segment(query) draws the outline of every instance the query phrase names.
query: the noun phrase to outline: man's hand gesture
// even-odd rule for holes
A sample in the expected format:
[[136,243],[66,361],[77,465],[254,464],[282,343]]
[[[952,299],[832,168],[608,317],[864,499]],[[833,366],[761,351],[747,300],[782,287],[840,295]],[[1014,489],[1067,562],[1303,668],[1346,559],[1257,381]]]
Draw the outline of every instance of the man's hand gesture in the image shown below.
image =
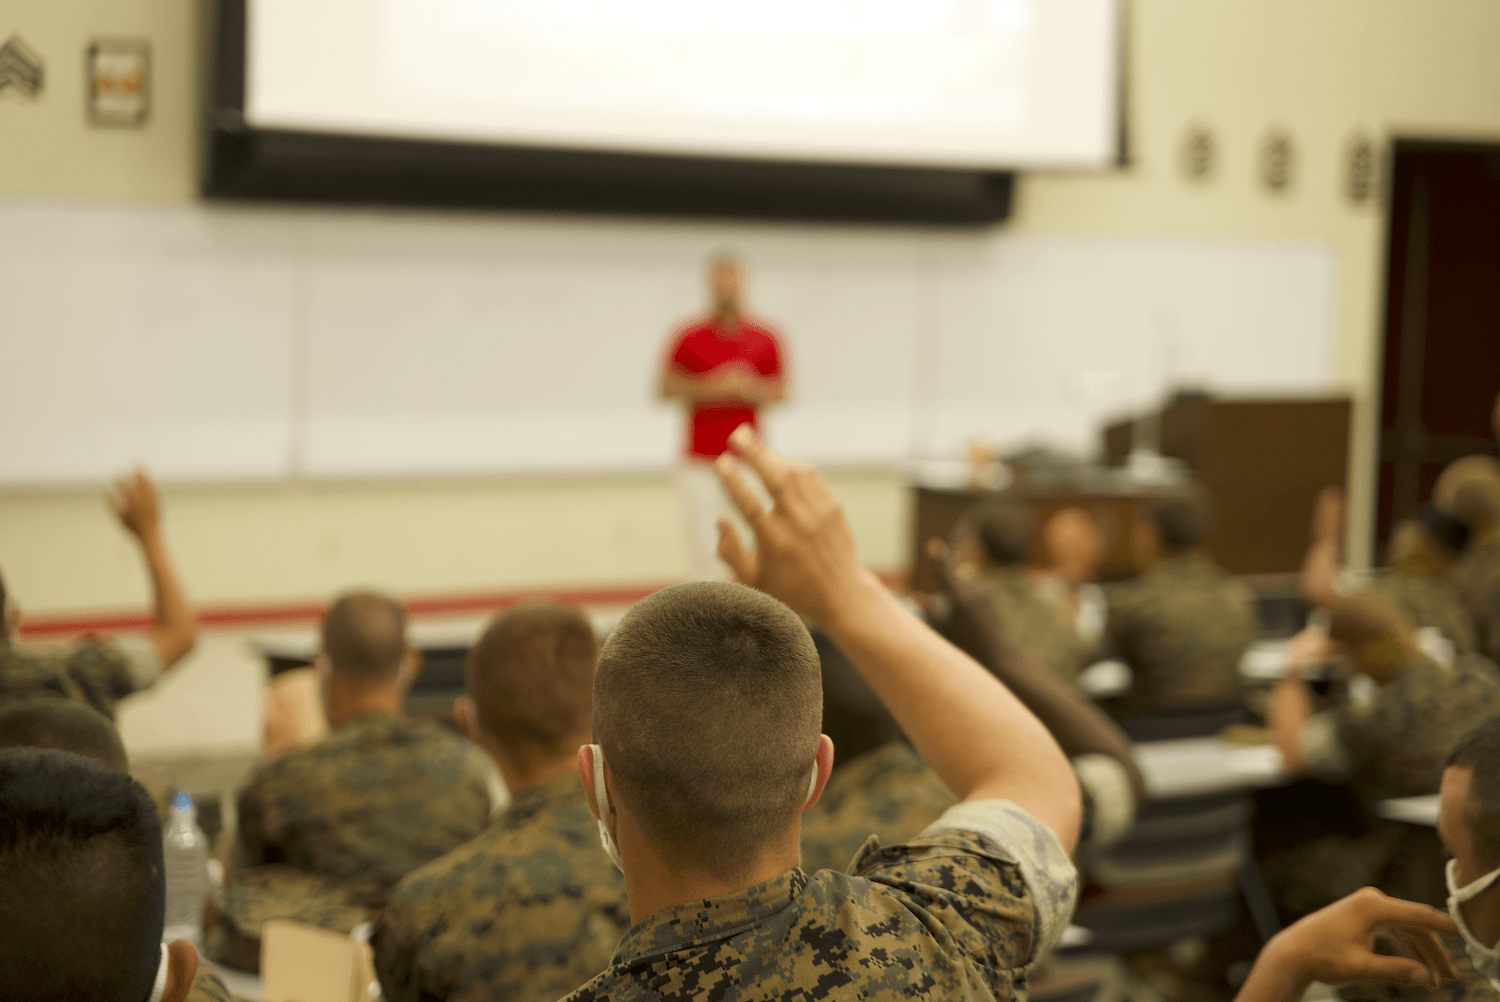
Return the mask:
[[722,456],[715,467],[729,495],[754,532],[754,550],[748,549],[728,519],[719,520],[719,554],[743,583],[772,595],[819,625],[827,627],[871,585],[880,585],[857,561],[853,536],[839,501],[825,480],[810,466],[785,459],[758,440],[748,425],[741,425],[730,438],[732,445],[761,479],[774,504],[768,510],[742,480],[731,459]]
[[158,536],[160,515],[158,494],[155,484],[143,470],[137,468],[133,473],[118,479],[108,497],[109,506],[126,530],[143,542],[153,539]]

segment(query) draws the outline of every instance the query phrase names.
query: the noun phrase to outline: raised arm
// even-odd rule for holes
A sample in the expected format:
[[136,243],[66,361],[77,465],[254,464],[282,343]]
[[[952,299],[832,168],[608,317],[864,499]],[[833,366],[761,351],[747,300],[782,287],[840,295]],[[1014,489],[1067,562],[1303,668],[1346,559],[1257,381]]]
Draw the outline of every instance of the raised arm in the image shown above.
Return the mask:
[[730,441],[760,477],[775,504],[766,511],[725,457],[717,465],[726,489],[755,533],[755,549],[747,549],[728,520],[720,520],[720,554],[741,580],[780,599],[822,628],[856,665],[938,776],[964,801],[1003,798],[1015,802],[1051,828],[1070,853],[1077,842],[1081,811],[1079,792],[1069,761],[1043,724],[995,676],[917,619],[857,560],[853,537],[836,495],[812,467],[787,461],[756,440],[748,427],[740,427]]
[[197,632],[196,619],[171,563],[161,532],[159,499],[155,485],[143,471],[138,470],[117,482],[109,498],[110,507],[123,526],[140,544],[152,585],[154,624],[150,633],[165,669],[170,669],[195,647]]
[[680,399],[689,404],[704,401],[744,401],[757,406],[781,402],[785,397],[785,382],[780,376],[766,377],[741,365],[726,365],[704,375],[693,375],[669,364],[662,374],[658,390],[659,396],[664,399]]
[[1343,491],[1336,487],[1327,487],[1316,496],[1311,531],[1311,542],[1303,564],[1301,586],[1304,596],[1311,605],[1326,607],[1337,598],[1336,581],[1338,575],[1340,538],[1343,522]]
[[[1090,754],[1101,754],[1117,760],[1126,772],[1138,802],[1146,800],[1145,782],[1131,754],[1129,739],[1109,717],[1075,687],[1036,664],[1006,638],[992,605],[975,587],[956,578],[946,559],[938,560],[939,578],[959,613],[967,619],[978,638],[983,662],[1044,724],[1069,758]],[[941,539],[928,544],[933,556],[943,556]]]

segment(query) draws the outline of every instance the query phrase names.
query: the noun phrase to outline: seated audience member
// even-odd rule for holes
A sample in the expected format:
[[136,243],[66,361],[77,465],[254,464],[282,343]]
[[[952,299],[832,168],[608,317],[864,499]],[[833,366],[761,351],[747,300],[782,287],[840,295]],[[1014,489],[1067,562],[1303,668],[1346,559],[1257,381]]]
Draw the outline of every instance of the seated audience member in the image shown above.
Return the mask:
[[323,619],[317,664],[330,731],[323,740],[258,765],[238,799],[238,827],[221,926],[209,940],[214,957],[242,968],[256,969],[260,927],[270,918],[288,918],[346,932],[384,904],[391,889],[406,874],[483,832],[504,795],[492,763],[468,741],[436,723],[403,717],[405,692],[421,668],[421,655],[407,644],[405,611],[398,601],[379,594],[357,591],[336,599]]
[[69,751],[92,758],[120,771],[129,773],[144,786],[157,807],[159,817],[164,827],[171,815],[171,802],[177,788],[150,769],[132,772],[119,732],[109,719],[86,703],[54,697],[38,697],[0,706],[0,747],[36,747]]
[[[976,581],[988,597],[1005,635],[1033,661],[1071,683],[1092,660],[1097,644],[1085,639],[1076,627],[1072,584],[1028,567],[1026,563],[1035,542],[1034,516],[1022,502],[998,500],[987,502],[966,519],[957,536],[972,534],[977,537],[979,570]],[[1062,557],[1069,570],[1077,570],[1076,531],[1061,532]],[[962,539],[954,540],[962,548]]]
[[1101,648],[1106,624],[1106,605],[1104,593],[1096,581],[1105,553],[1104,540],[1094,517],[1085,507],[1071,506],[1053,512],[1042,524],[1041,541],[1045,564],[1040,570],[1039,588],[1043,596],[1054,602],[1064,613],[1093,656]]
[[1473,456],[1457,461],[1446,468],[1434,488],[1434,503],[1440,509],[1464,522],[1471,531],[1471,544],[1450,573],[1449,580],[1474,622],[1479,648],[1493,660],[1500,661],[1500,529],[1500,463],[1488,456]]
[[466,693],[455,705],[455,715],[474,742],[494,758],[512,796],[509,807],[481,835],[406,876],[395,888],[374,933],[375,964],[386,999],[398,1002],[446,999],[452,1002],[504,999],[552,1002],[605,968],[630,919],[623,876],[600,849],[597,825],[589,812],[577,768],[577,749],[590,741],[592,692],[597,645],[589,620],[573,609],[552,605],[525,605],[495,618],[468,654]]
[[1132,544],[1138,564],[1147,568],[1136,578],[1108,588],[1108,628],[1118,653],[1131,666],[1135,680],[1124,702],[1130,713],[1225,705],[1241,698],[1238,662],[1257,634],[1257,617],[1252,592],[1215,563],[1199,545],[1210,526],[1210,502],[1204,491],[1194,491],[1161,499],[1149,506],[1132,527]]
[[1312,540],[1302,570],[1302,590],[1310,604],[1325,607],[1343,594],[1367,593],[1386,596],[1419,628],[1435,630],[1452,645],[1455,654],[1468,654],[1477,650],[1473,622],[1456,592],[1445,580],[1467,544],[1470,532],[1462,522],[1431,508],[1394,526],[1388,548],[1388,568],[1363,581],[1353,580],[1339,569],[1339,552],[1343,529],[1343,493],[1337,488],[1327,488],[1318,495],[1312,526]]
[[123,638],[115,642],[92,640],[64,647],[35,647],[16,644],[19,609],[0,584],[0,703],[36,696],[61,696],[88,703],[113,720],[117,701],[152,684],[162,673],[178,665],[196,643],[196,620],[171,565],[161,532],[158,495],[154,483],[141,471],[118,482],[109,502],[117,518],[140,545],[152,583],[154,599],[154,623],[147,642]]
[[1442,778],[1438,832],[1444,846],[1451,855],[1445,873],[1450,914],[1458,926],[1458,936],[1448,937],[1449,952],[1459,973],[1458,986],[1446,989],[1441,1002],[1500,998],[1500,854],[1500,715],[1489,719],[1460,738],[1450,752]]
[[[1439,665],[1417,647],[1409,622],[1385,598],[1365,596],[1338,600],[1331,606],[1330,642],[1321,651],[1315,642],[1297,645],[1302,654],[1272,692],[1269,724],[1288,773],[1347,780],[1364,815],[1350,819],[1344,831],[1321,834],[1282,850],[1261,865],[1268,884],[1289,915],[1303,915],[1368,883],[1417,900],[1438,900],[1427,852],[1421,847],[1423,832],[1408,825],[1376,818],[1372,807],[1381,799],[1438,792],[1446,756],[1459,735],[1500,710],[1500,685],[1493,665],[1479,655],[1460,657],[1452,667]],[[1351,695],[1342,706],[1315,714],[1300,669],[1341,651],[1368,683],[1350,685]]]
[[[747,585],[700,581],[659,591],[633,607],[604,645],[595,676],[593,731],[597,744],[580,749],[578,765],[606,847],[625,874],[633,921],[609,968],[568,997],[578,1000],[888,997],[919,994],[946,999],[1023,997],[1027,967],[1056,943],[1076,902],[1076,874],[1068,857],[1079,826],[1079,794],[1066,758],[1042,725],[992,676],[917,620],[856,560],[853,539],[836,497],[816,472],[772,453],[742,426],[731,441],[766,486],[774,505],[767,510],[726,461],[717,465],[726,488],[755,533],[755,552],[747,551],[726,520],[720,524],[720,555]],[[866,845],[845,873],[798,869],[800,813],[816,801],[830,774],[834,751],[819,727],[822,705],[818,656],[798,613],[809,617],[851,658],[931,767],[963,802],[906,845]]]
[[957,798],[905,739],[892,716],[844,653],[820,632],[813,636],[819,657],[823,697],[822,729],[833,742],[834,768],[816,804],[804,811],[801,833],[801,868],[810,874],[822,869],[845,869],[872,833],[884,844],[903,844],[912,840],[957,802]]
[[38,1002],[143,1002],[226,1002],[230,997],[219,978],[199,966],[197,951],[185,940],[163,945],[165,898],[162,828],[146,790],[120,771],[81,755],[50,748],[0,748],[0,970],[0,996]]

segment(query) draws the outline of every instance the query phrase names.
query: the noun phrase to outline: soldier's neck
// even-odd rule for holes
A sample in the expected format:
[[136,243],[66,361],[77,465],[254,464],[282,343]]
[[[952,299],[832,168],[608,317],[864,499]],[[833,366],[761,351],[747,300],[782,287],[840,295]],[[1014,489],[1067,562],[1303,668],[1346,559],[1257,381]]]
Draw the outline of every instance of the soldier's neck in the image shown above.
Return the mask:
[[623,814],[617,812],[616,836],[625,865],[626,882],[632,923],[639,922],[668,908],[734,893],[773,879],[800,864],[800,824],[795,825],[772,846],[762,853],[755,865],[735,879],[725,880],[705,871],[679,867],[665,861],[646,843],[642,832]]
[[497,741],[485,734],[477,742],[494,760],[507,787],[512,793],[530,787],[542,785],[560,776],[577,770],[577,748],[590,742],[590,733],[586,733],[561,741],[557,746],[568,748],[567,753],[561,756],[542,754],[531,756],[507,750]]
[[327,702],[325,713],[331,730],[335,730],[356,717],[376,713],[397,715],[402,712],[403,694],[399,686],[371,688],[357,688],[343,684],[336,680],[330,680],[326,693]]

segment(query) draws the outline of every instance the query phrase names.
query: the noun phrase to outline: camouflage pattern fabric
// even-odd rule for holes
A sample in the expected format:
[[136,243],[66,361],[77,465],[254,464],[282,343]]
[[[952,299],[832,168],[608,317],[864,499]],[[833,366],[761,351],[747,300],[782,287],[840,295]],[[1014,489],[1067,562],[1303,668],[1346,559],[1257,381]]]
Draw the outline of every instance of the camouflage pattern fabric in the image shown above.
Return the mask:
[[1449,581],[1473,621],[1480,650],[1492,659],[1500,661],[1500,541],[1492,541],[1471,546],[1449,574]]
[[200,964],[187,997],[187,1002],[235,1002],[236,997],[230,993],[218,975],[204,965]]
[[1450,668],[1428,660],[1406,667],[1390,684],[1380,687],[1368,705],[1346,704],[1339,712],[1338,734],[1350,757],[1350,781],[1364,802],[1438,792],[1445,757],[1455,741],[1465,732],[1500,711],[1500,670],[1482,655],[1464,655]]
[[909,744],[898,740],[836,767],[817,803],[803,814],[801,833],[801,867],[810,874],[822,869],[845,870],[872,833],[884,844],[895,845],[914,839],[958,799]]
[[49,695],[72,699],[89,705],[114,721],[116,703],[137,690],[129,658],[114,644],[92,642],[71,646],[21,649],[0,637],[0,703]]
[[1042,596],[1021,568],[1000,568],[985,571],[977,581],[990,600],[1003,635],[1032,661],[1071,683],[1093,659],[1094,646],[1084,640],[1063,610]]
[[1437,630],[1454,645],[1455,652],[1460,655],[1473,653],[1478,649],[1473,622],[1456,591],[1445,582],[1394,571],[1373,578],[1365,591],[1386,596],[1418,627],[1430,627]]
[[1057,942],[1076,901],[1077,876],[1060,843],[1042,824],[1005,800],[961,804],[920,837],[904,845],[883,847],[872,837],[855,859],[849,874],[826,869],[811,875],[799,868],[734,893],[665,909],[634,926],[622,941],[610,968],[567,997],[567,1002],[658,1000],[741,1000],[745,1002],[807,1002],[824,999],[1025,999],[1028,968]]
[[1112,586],[1108,589],[1109,629],[1121,657],[1131,665],[1135,681],[1124,702],[1132,712],[1229,702],[1240,698],[1239,663],[1245,649],[1256,638],[1258,626],[1253,596],[1249,589],[1220,568],[1204,553],[1192,551],[1163,559],[1135,579]]
[[460,1002],[498,999],[552,1002],[605,969],[630,920],[623,876],[605,854],[576,769],[567,774],[515,793],[510,806],[482,835],[405,877],[393,892],[372,939],[377,973],[386,999],[396,1002],[421,1002],[438,999]]
[[371,911],[357,903],[353,894],[334,880],[304,873],[284,864],[273,864],[234,871],[225,888],[223,909],[205,936],[206,954],[216,961],[241,970],[255,972],[259,970],[261,932],[265,922],[276,919],[291,920],[345,934],[371,917]]
[[312,746],[295,750],[256,769],[238,800],[238,837],[233,862],[236,868],[278,863],[340,882],[355,903],[380,908],[392,888],[405,874],[446,853],[483,831],[490,822],[491,804],[488,782],[494,768],[476,747],[438,724],[379,713],[355,717]]

